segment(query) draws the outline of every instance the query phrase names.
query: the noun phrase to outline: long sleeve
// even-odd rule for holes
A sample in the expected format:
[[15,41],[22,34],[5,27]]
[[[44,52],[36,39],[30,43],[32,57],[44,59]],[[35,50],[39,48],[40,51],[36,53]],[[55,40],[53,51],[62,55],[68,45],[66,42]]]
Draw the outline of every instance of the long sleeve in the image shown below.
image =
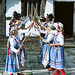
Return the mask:
[[10,42],[11,47],[10,47],[13,52],[17,53],[18,50],[15,48],[16,44],[15,40],[12,38],[11,37]]
[[23,21],[22,20],[22,24],[26,24],[29,20],[30,18],[29,17]]
[[29,32],[29,29],[24,30],[26,29],[20,29],[19,31],[18,29],[18,33],[21,41],[23,38],[23,33],[25,33]]
[[24,30],[26,29],[21,29],[17,31],[20,33],[20,34],[29,32],[29,29]]
[[47,31],[42,31],[44,30],[39,29],[40,33],[47,34]]
[[46,41],[43,40],[43,42],[49,41],[48,42],[52,41],[52,40],[54,36],[53,34],[49,34],[47,38],[46,40],[45,38]]
[[60,42],[61,46],[65,45],[64,44],[64,38],[62,34],[59,34],[57,38],[57,41]]
[[55,30],[51,30],[50,33],[52,34],[56,34],[58,32]]

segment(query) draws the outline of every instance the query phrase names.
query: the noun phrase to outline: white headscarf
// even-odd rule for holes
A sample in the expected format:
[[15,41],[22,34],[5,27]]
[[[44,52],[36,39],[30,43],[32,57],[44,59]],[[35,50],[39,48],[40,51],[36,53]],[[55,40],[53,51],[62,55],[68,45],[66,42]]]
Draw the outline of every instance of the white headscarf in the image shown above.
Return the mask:
[[60,22],[56,22],[55,24],[54,22],[54,27],[59,31],[63,30],[63,24]]

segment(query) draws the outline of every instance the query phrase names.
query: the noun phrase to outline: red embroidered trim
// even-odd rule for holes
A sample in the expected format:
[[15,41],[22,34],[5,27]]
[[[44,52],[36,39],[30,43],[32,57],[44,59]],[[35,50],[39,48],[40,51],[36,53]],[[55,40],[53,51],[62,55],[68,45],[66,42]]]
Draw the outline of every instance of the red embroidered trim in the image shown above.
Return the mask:
[[10,52],[10,42],[9,44],[8,55],[12,54]]
[[12,67],[17,67],[15,66],[11,66],[7,65],[5,66]]
[[57,65],[62,65],[66,63],[59,63],[57,64],[53,62],[50,62]]

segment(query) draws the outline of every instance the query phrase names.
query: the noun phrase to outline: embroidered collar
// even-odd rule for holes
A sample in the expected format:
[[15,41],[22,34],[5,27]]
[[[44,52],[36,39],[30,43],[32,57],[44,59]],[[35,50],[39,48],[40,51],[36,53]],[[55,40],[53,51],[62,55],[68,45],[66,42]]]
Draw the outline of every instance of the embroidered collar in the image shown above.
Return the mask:
[[58,32],[57,35],[56,33],[54,37],[60,34]]

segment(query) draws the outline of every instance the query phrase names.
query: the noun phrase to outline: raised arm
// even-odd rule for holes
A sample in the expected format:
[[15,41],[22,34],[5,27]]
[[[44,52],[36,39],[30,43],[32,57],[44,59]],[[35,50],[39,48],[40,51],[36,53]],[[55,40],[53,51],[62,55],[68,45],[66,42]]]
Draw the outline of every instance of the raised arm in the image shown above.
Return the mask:
[[52,34],[56,34],[57,32],[57,30],[51,30],[50,33]]
[[26,24],[29,20],[30,18],[29,17],[23,21],[22,20],[22,24]]
[[29,14],[28,18],[23,21],[22,20],[22,24],[25,24],[30,20],[31,14]]
[[32,22],[30,26],[28,27],[30,28],[24,29],[20,29],[18,30],[19,34],[21,34],[29,32],[29,31],[34,24],[34,22]]
[[29,29],[24,30],[26,29],[21,29],[17,31],[20,33],[20,34],[29,32]]
[[44,28],[45,28],[45,31],[46,29],[49,34],[51,30],[43,25],[41,23],[41,27]]

